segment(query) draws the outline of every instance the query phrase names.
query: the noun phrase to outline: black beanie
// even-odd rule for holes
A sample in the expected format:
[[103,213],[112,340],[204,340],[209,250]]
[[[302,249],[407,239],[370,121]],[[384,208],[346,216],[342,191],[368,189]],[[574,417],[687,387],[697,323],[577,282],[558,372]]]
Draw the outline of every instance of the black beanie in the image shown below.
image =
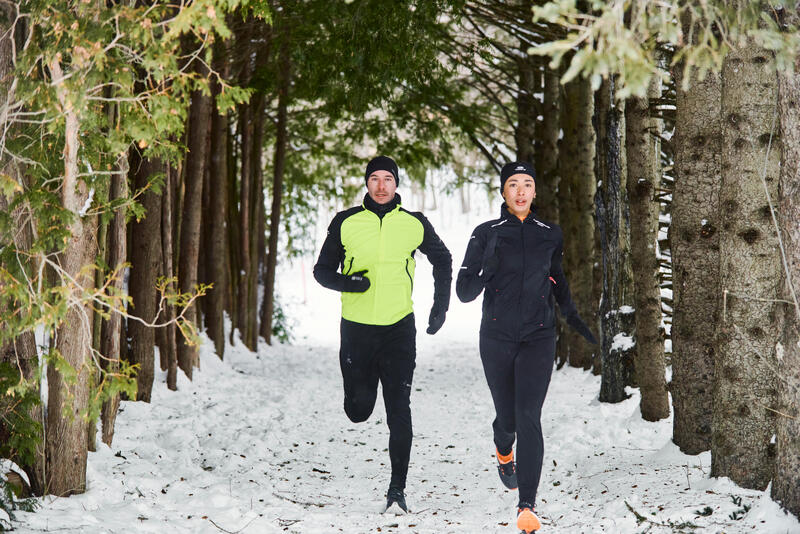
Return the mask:
[[365,182],[368,181],[370,175],[375,171],[382,170],[390,172],[393,176],[397,185],[399,186],[399,176],[397,164],[395,162],[392,158],[385,156],[378,156],[369,161],[366,168],[365,177]]
[[535,180],[535,171],[532,165],[525,162],[511,162],[503,166],[500,173],[501,189],[501,194],[504,189],[505,183],[510,176],[517,174],[523,174],[528,175]]

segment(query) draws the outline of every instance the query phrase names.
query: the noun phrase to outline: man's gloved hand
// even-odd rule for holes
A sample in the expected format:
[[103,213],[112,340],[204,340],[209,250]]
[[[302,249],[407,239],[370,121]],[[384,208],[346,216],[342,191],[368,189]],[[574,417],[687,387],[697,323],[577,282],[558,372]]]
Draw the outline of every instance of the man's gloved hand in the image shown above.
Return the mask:
[[436,334],[445,322],[447,308],[441,304],[435,301],[432,307],[429,318],[429,324],[426,332],[431,335]]
[[359,293],[367,291],[370,286],[370,280],[365,275],[369,270],[362,270],[357,272],[346,275],[346,279],[342,291],[347,292]]
[[597,340],[588,327],[579,316],[577,312],[576,312],[566,316],[566,323],[570,326],[590,343],[597,344]]

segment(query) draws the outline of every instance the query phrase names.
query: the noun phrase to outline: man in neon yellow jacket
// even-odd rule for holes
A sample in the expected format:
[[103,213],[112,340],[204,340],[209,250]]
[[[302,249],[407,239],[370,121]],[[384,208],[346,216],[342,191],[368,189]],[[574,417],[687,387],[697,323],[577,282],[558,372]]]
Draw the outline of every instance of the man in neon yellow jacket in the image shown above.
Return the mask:
[[342,292],[340,364],[343,378],[345,412],[352,422],[364,422],[371,414],[376,401],[378,381],[382,386],[390,436],[389,449],[392,472],[387,498],[387,512],[407,513],[404,493],[412,439],[410,396],[416,353],[416,331],[413,312],[412,295],[415,266],[414,253],[418,250],[425,254],[433,265],[434,287],[434,303],[430,313],[427,333],[434,334],[442,327],[449,304],[452,267],[451,255],[426,218],[420,212],[410,212],[402,208],[400,196],[395,192],[399,182],[397,165],[390,157],[378,156],[368,163],[365,175],[367,191],[362,205],[337,213],[330,225],[314,270],[314,276],[322,286]]

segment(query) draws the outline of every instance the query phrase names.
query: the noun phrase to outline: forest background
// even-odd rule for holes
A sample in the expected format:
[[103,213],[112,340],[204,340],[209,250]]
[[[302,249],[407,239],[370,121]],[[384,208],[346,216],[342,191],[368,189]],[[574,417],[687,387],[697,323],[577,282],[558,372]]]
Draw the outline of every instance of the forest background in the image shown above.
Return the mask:
[[529,160],[536,166],[538,214],[561,225],[568,237],[564,265],[579,312],[601,333],[601,345],[594,348],[566,329],[559,329],[558,364],[592,369],[601,376],[600,402],[622,402],[626,385],[640,388],[642,417],[652,422],[674,413],[673,441],[687,454],[711,450],[713,476],[725,476],[746,488],[771,488],[773,499],[800,518],[800,304],[800,75],[798,67],[798,7],[791,2],[709,1],[550,2],[473,0],[331,1],[202,0],[181,2],[0,1],[0,449],[26,476],[3,476],[2,508],[12,513],[23,494],[67,496],[86,489],[86,458],[99,439],[110,445],[120,398],[150,402],[156,350],[171,390],[198,365],[197,332],[204,329],[224,359],[226,316],[246,346],[254,350],[259,337],[286,342],[292,335],[276,294],[275,274],[281,260],[307,252],[319,208],[350,206],[363,193],[363,165],[373,154],[392,154],[415,188],[425,188],[432,169],[447,168],[455,178],[440,188],[460,193],[465,211],[473,200],[460,185],[477,182],[494,191],[497,171],[508,160]]

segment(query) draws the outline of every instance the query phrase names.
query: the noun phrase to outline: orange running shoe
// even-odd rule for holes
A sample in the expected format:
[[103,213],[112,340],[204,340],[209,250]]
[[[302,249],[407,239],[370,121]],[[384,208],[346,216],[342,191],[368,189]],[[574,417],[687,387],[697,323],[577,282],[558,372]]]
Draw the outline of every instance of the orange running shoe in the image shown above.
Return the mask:
[[513,459],[513,450],[507,455],[501,455],[496,449],[496,455],[498,463],[497,467],[500,479],[505,487],[512,490],[516,490],[518,486],[515,463]]
[[520,503],[518,510],[517,526],[524,534],[529,534],[538,530],[542,527],[539,519],[535,513],[533,506],[527,503]]

